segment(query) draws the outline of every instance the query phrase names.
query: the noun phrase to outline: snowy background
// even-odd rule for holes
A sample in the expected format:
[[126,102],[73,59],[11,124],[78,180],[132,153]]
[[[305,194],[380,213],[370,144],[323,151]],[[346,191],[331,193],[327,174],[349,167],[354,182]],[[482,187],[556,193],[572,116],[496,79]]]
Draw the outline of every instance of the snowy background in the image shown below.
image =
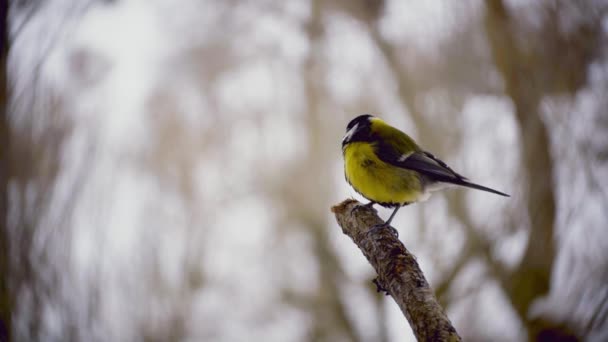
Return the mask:
[[[599,1],[377,1],[136,1],[13,1],[9,14],[10,47],[7,61],[11,172],[6,184],[8,206],[6,215],[12,308],[11,333],[16,341],[414,341],[409,325],[391,298],[375,293],[373,270],[350,239],[342,234],[328,208],[356,193],[344,182],[340,144],[347,122],[358,114],[372,113],[404,131],[471,180],[512,194],[510,199],[470,190],[452,190],[400,211],[393,223],[406,246],[413,252],[460,335],[466,340],[514,341],[557,332],[599,341],[608,338],[608,184],[605,174],[608,161],[608,66],[606,56],[607,6]],[[384,219],[391,212],[378,209]]]

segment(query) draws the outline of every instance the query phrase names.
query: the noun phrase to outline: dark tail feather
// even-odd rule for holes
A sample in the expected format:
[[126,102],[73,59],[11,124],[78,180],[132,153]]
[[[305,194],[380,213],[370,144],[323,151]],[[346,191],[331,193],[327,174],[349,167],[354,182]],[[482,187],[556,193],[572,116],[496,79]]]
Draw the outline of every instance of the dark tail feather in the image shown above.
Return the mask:
[[459,180],[457,181],[453,181],[449,183],[451,183],[479,190],[490,192],[499,195],[507,197],[511,196],[507,194],[487,187],[473,183],[463,180]]

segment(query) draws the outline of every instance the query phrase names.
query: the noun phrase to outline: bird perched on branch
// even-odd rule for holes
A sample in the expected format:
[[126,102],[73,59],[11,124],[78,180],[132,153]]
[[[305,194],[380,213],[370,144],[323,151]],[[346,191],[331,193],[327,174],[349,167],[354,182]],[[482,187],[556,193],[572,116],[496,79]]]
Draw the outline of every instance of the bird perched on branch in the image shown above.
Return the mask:
[[457,185],[485,191],[508,197],[505,193],[477,184],[469,182],[468,179],[457,173],[442,161],[430,153],[420,148],[413,139],[401,131],[389,125],[382,120],[366,113],[355,118],[348,123],[342,143],[345,175],[346,179],[355,190],[370,201],[366,206],[371,206],[376,203],[386,207],[395,208],[388,220],[382,226],[388,226],[397,212],[402,206],[428,199],[430,193],[453,185]]

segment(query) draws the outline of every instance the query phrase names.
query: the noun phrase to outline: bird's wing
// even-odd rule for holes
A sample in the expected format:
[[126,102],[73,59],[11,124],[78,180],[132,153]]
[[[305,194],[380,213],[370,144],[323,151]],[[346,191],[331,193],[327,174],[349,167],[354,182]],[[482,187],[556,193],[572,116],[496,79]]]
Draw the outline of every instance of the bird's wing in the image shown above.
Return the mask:
[[466,178],[452,170],[448,165],[430,153],[429,152],[421,151],[412,154],[398,163],[399,166],[405,168],[414,170],[431,177],[436,180],[452,182],[456,180],[460,181],[462,180],[466,180]]
[[467,179],[454,171],[442,161],[430,153],[424,151],[405,133],[379,120],[376,124],[377,130],[371,132],[377,136],[375,147],[375,152],[381,160],[389,164],[402,168],[416,171],[428,177],[434,181],[449,182],[451,183],[463,181]]
[[455,184],[475,189],[489,192],[503,196],[509,197],[509,195],[500,191],[477,184],[471,182],[466,178],[452,170],[448,165],[428,152],[422,151],[417,151],[399,156],[397,152],[387,144],[377,144],[376,153],[381,160],[392,165],[402,168],[415,171],[426,177],[427,181],[431,183],[439,182]]
[[430,153],[420,150],[407,153],[402,153],[394,148],[390,145],[385,143],[378,143],[376,151],[378,157],[385,162],[398,167],[416,171],[430,178],[435,181],[448,182],[453,183],[467,180],[466,178],[452,170],[448,165]]

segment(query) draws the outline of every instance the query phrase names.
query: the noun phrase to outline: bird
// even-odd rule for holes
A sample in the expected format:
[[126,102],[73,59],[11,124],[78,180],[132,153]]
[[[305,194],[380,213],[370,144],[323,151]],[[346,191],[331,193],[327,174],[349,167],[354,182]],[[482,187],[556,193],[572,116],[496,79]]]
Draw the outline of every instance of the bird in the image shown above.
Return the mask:
[[342,148],[344,163],[344,171],[346,180],[357,192],[370,201],[364,206],[371,207],[375,204],[394,209],[387,221],[382,226],[388,227],[399,209],[404,206],[412,203],[424,201],[429,198],[432,192],[444,189],[456,185],[484,191],[507,197],[508,194],[471,182],[466,178],[453,170],[443,161],[423,149],[408,135],[379,118],[369,114],[364,114],[356,117],[348,123],[342,142]]

